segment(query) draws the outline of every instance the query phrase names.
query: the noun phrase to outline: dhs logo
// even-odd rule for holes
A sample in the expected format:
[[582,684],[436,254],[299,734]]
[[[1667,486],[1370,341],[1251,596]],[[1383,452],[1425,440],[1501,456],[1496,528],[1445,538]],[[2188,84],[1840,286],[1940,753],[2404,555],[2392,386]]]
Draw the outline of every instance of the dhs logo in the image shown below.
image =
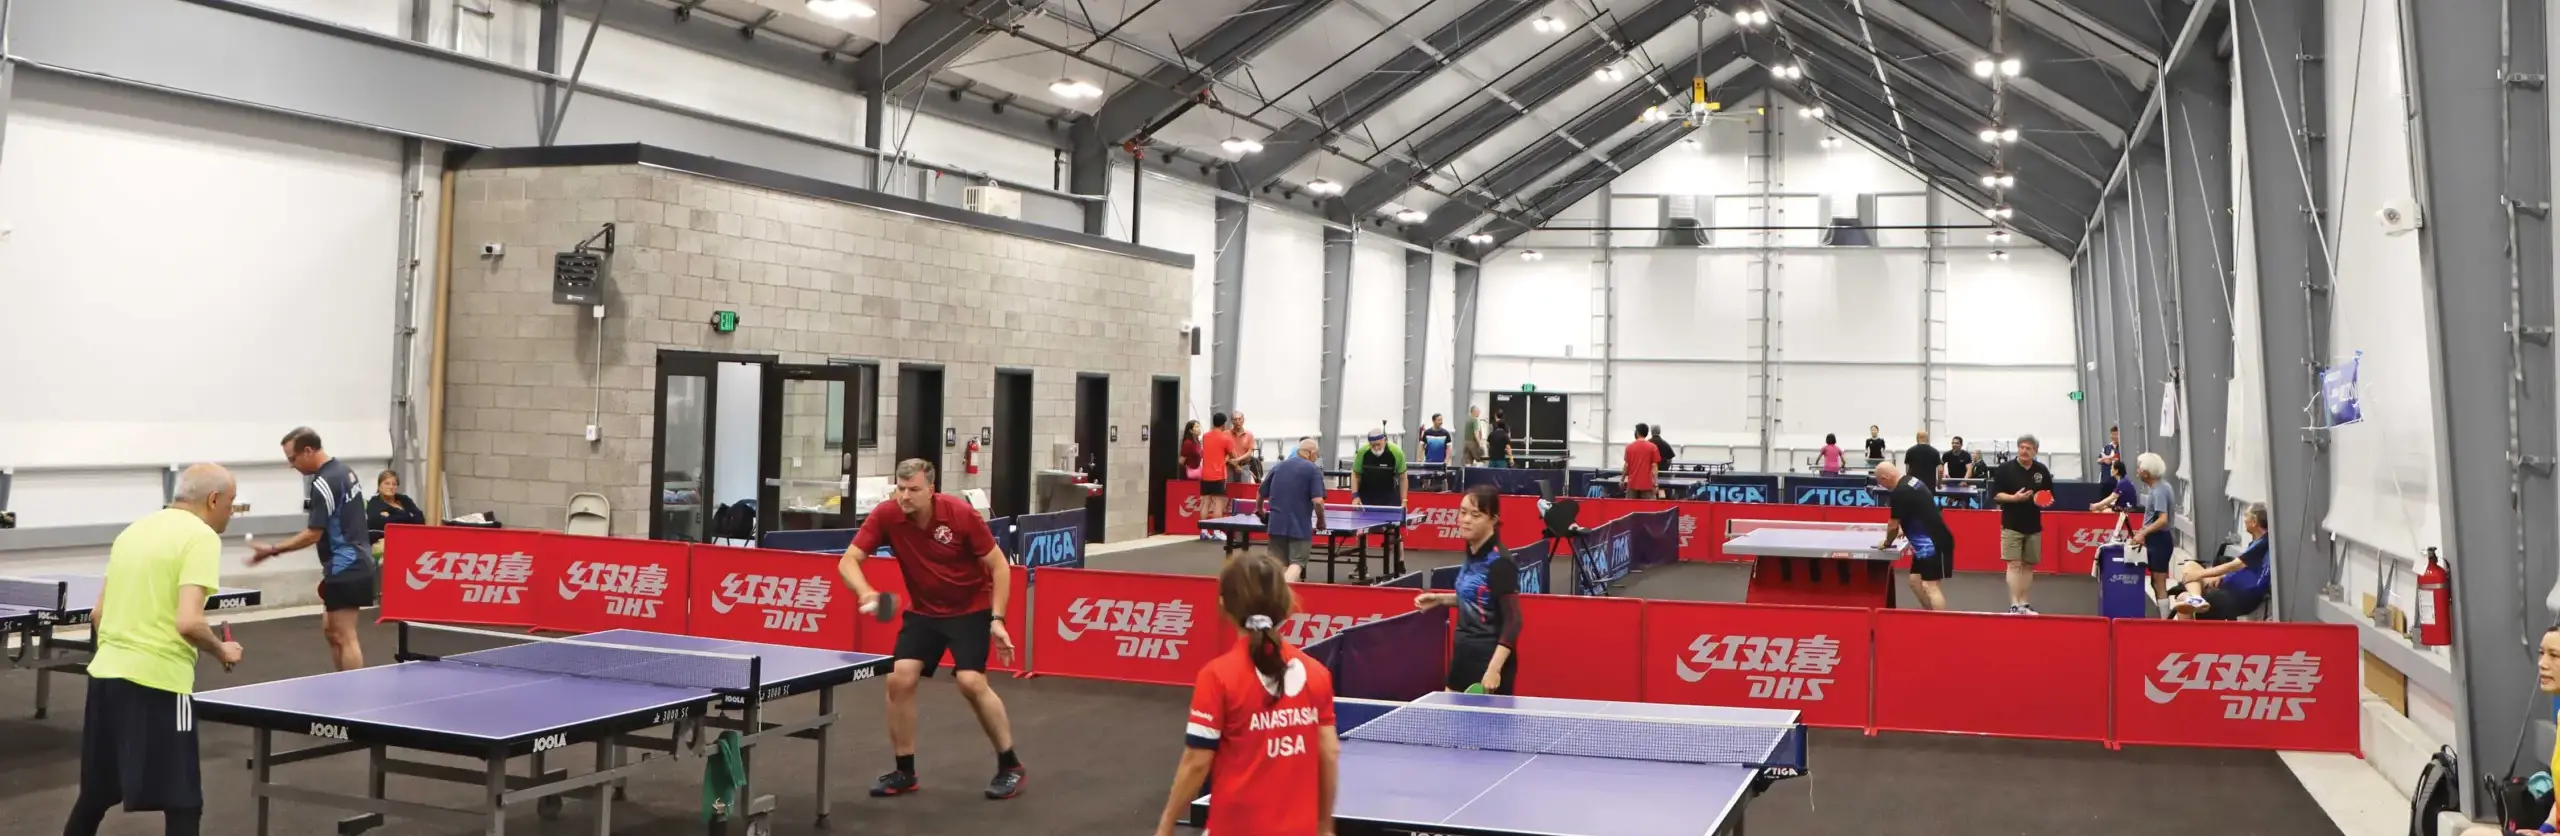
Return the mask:
[[1025,534],[1021,536],[1024,564],[1034,568],[1075,564],[1077,560],[1076,529],[1060,529],[1053,531]]
[[1745,503],[1770,503],[1770,497],[1766,488],[1757,485],[1710,484],[1697,487],[1692,497],[1699,501]]
[[1839,507],[1877,507],[1879,503],[1873,493],[1863,488],[1800,488],[1796,494],[1796,503],[1813,505]]

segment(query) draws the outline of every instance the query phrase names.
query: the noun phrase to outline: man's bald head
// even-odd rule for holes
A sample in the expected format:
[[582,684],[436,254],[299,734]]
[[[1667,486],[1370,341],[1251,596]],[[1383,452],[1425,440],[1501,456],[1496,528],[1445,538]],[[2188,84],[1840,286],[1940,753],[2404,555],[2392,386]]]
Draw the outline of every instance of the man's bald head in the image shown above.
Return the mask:
[[223,533],[233,513],[237,495],[236,478],[223,466],[211,463],[199,463],[188,466],[181,472],[175,483],[172,507],[195,514],[217,533]]
[[1303,437],[1298,440],[1296,448],[1296,456],[1309,461],[1313,461],[1317,459],[1319,447],[1317,440],[1312,437]]
[[1901,465],[1890,460],[1877,463],[1873,469],[1873,475],[1877,483],[1889,487],[1895,486],[1901,481],[1904,471]]

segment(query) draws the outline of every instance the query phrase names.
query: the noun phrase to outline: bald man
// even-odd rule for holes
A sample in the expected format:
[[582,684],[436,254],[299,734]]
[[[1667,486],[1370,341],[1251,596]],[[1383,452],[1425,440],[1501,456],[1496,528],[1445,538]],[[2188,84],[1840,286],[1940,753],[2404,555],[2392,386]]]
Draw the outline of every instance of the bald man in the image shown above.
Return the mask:
[[237,482],[220,465],[196,464],[180,473],[172,504],[127,526],[112,543],[103,587],[92,615],[95,645],[81,733],[80,790],[63,832],[68,836],[95,836],[108,810],[120,804],[129,812],[160,811],[168,836],[194,836],[199,830],[202,806],[197,737],[191,705],[198,651],[212,654],[226,669],[242,661],[242,647],[217,635],[204,616],[205,599],[219,589],[220,537],[233,513]]
[[1888,505],[1890,512],[1884,542],[1878,546],[1879,550],[1889,549],[1897,537],[1908,531],[1911,562],[1908,581],[1917,602],[1925,609],[1945,610],[1945,602],[1940,583],[1951,571],[1955,542],[1936,501],[1934,489],[1914,475],[1907,473],[1901,464],[1885,461],[1876,464],[1873,473],[1876,483],[1889,491]]
[[1301,437],[1293,455],[1273,467],[1263,487],[1262,495],[1270,553],[1286,565],[1285,578],[1292,583],[1299,581],[1309,557],[1314,530],[1324,524],[1324,474],[1317,464],[1318,444],[1313,437]]

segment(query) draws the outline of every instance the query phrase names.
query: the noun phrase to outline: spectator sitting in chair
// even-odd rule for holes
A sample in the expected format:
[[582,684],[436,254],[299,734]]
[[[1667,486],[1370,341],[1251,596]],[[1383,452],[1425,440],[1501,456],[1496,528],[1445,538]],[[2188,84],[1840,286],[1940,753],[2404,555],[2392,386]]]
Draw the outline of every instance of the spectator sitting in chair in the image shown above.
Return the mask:
[[[2537,644],[2537,681],[2540,691],[2546,694],[2560,694],[2560,624],[2554,624],[2542,634]],[[2460,836],[2536,836],[2540,833],[2560,832],[2560,805],[2555,805],[2554,809],[2546,816],[2538,829],[2520,828],[2510,831],[2493,824],[2477,824],[2460,831]],[[2549,764],[2560,764],[2560,744],[2556,744]]]
[[384,470],[377,476],[377,493],[367,504],[366,510],[369,544],[379,544],[383,537],[386,526],[394,524],[421,525],[426,523],[425,515],[415,501],[400,492],[401,484],[396,471]]
[[2260,503],[2250,505],[2244,516],[2244,528],[2253,538],[2237,559],[2209,567],[2190,562],[2180,565],[2183,592],[2175,603],[2176,615],[2203,620],[2233,620],[2255,611],[2263,605],[2269,586],[2269,547],[2266,524],[2267,507]]

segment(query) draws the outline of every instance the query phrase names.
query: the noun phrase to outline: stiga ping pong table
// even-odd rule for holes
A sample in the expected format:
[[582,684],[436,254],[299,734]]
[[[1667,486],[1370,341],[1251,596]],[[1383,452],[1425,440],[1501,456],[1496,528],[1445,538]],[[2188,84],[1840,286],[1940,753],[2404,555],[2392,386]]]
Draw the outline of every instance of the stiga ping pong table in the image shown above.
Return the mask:
[[[1369,583],[1368,562],[1374,556],[1381,564],[1381,579],[1403,575],[1402,539],[1403,527],[1420,522],[1423,514],[1400,507],[1326,504],[1322,523],[1314,526],[1315,541],[1311,545],[1310,560],[1325,564],[1328,583],[1338,581],[1337,568],[1346,561],[1354,567],[1353,583]],[[1243,548],[1253,535],[1267,535],[1268,522],[1257,513],[1257,501],[1241,500],[1234,502],[1236,513],[1198,523],[1203,531],[1225,532],[1231,548]],[[1373,553],[1369,545],[1372,537],[1378,538],[1378,549]]]
[[[36,671],[35,717],[42,720],[49,712],[51,677],[56,672],[82,674],[95,647],[94,636],[76,639],[59,636],[59,629],[90,624],[105,581],[99,575],[33,575],[24,577],[0,577],[0,644],[16,643],[6,653],[7,668]],[[262,596],[258,590],[222,588],[207,597],[204,607],[208,615],[259,606]]]
[[[818,819],[829,812],[828,756],[837,688],[887,671],[889,657],[619,629],[568,639],[400,623],[400,663],[210,691],[193,698],[198,720],[252,728],[257,834],[269,833],[270,802],[280,799],[364,812],[339,823],[341,835],[378,827],[387,816],[476,824],[493,836],[505,832],[509,810],[530,804],[546,817],[557,812],[562,795],[591,790],[596,805],[595,834],[611,833],[610,802],[628,776],[664,768],[699,770],[716,748],[705,736],[721,730],[738,731],[747,782],[722,818],[756,835],[769,832],[772,799],[753,793],[753,747],[788,736],[816,741]],[[278,783],[274,766],[365,752],[370,789],[363,797]],[[483,786],[486,793],[470,808],[444,807],[386,799],[386,776],[393,774]],[[814,691],[819,696],[816,717],[784,725],[764,721],[763,707],[781,699]],[[593,744],[594,769],[580,776],[545,769],[545,755],[582,744]],[[479,769],[392,758],[395,748],[479,759]],[[441,656],[418,652],[420,639],[500,646]],[[273,737],[279,732],[319,738],[319,745],[279,752]],[[511,760],[529,757],[529,775],[510,774]]]
[[[1337,832],[1344,835],[1442,836],[1741,836],[1747,807],[1773,780],[1805,774],[1804,736],[1795,711],[1440,693],[1407,704],[1338,699],[1336,721],[1342,740],[1335,808]],[[1191,803],[1189,824],[1215,829],[1215,798],[1206,795]]]

